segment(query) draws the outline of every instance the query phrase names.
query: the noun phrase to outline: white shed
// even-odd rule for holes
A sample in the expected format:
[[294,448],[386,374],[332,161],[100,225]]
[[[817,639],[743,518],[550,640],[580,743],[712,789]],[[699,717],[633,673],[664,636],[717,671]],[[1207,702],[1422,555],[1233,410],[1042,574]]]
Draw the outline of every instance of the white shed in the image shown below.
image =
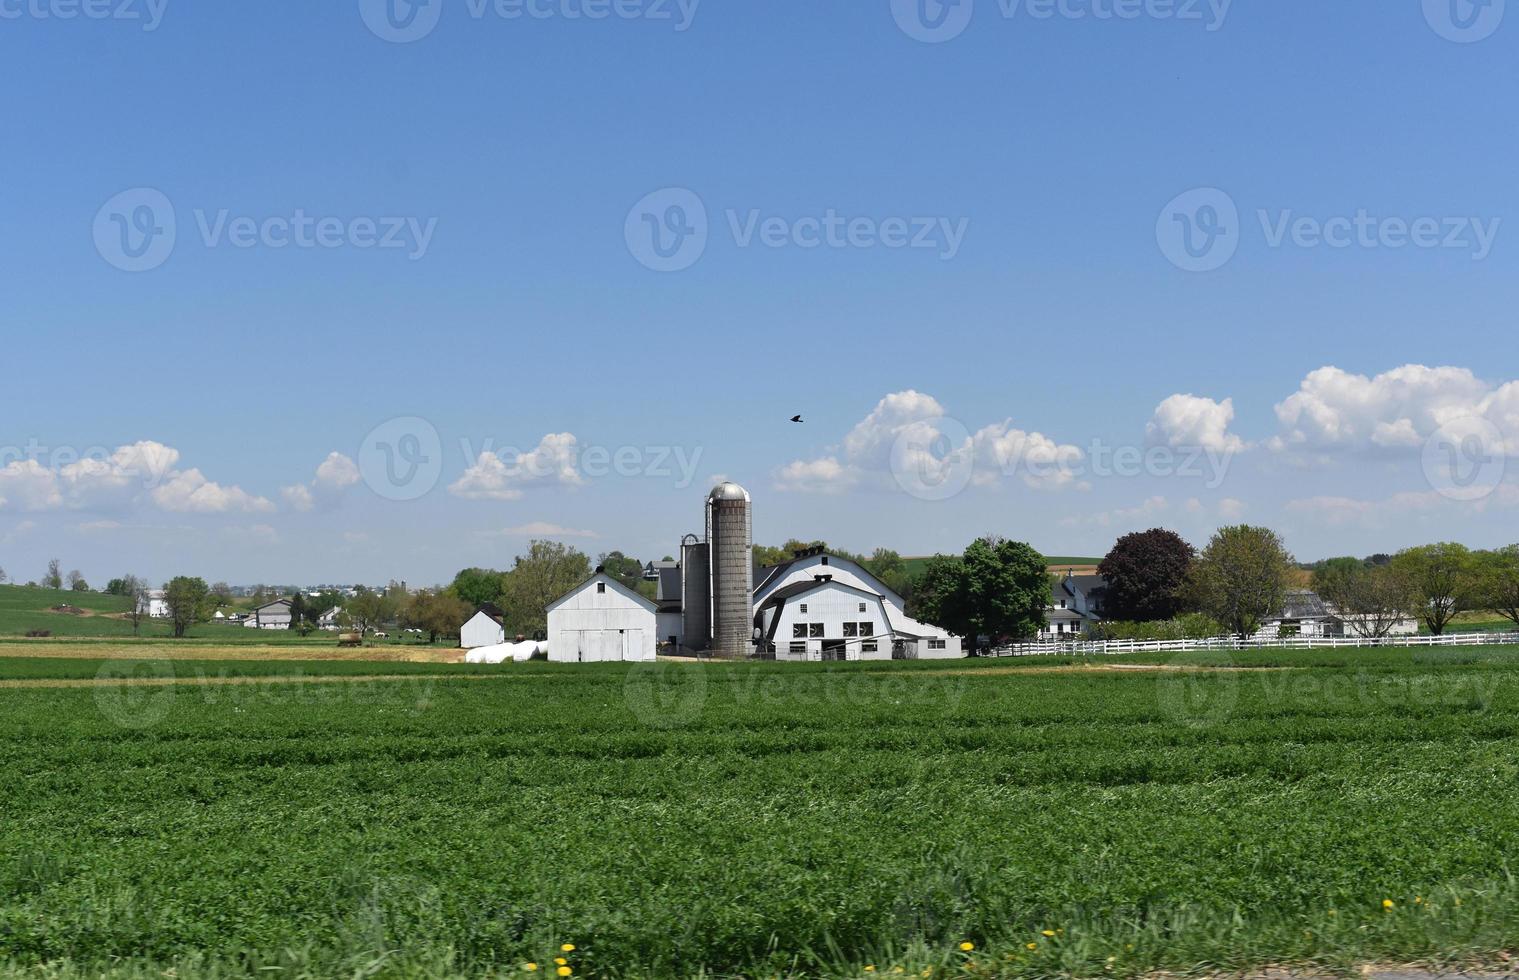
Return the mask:
[[656,660],[657,605],[599,570],[595,575],[554,602],[547,608],[548,658],[551,662],[571,663],[618,661],[652,661]]
[[505,613],[492,603],[485,603],[479,607],[476,613],[460,629],[460,647],[466,649],[473,649],[498,645],[505,642]]

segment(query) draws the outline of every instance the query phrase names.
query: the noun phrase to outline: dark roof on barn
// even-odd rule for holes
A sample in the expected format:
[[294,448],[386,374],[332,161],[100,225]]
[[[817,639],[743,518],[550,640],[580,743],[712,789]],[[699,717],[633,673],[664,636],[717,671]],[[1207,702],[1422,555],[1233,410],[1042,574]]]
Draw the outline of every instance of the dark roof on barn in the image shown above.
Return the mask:
[[1321,619],[1332,618],[1332,614],[1323,599],[1312,591],[1301,590],[1288,593],[1281,618],[1287,620]]
[[477,613],[484,613],[493,620],[499,624],[504,626],[506,617],[504,611],[494,604],[489,602],[478,605]]

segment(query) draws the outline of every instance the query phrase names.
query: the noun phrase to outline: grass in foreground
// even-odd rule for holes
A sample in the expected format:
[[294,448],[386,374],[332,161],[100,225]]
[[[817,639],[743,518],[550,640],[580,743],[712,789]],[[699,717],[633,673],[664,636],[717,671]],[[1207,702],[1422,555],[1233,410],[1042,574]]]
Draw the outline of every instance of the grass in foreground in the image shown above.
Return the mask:
[[1479,959],[1519,945],[1519,892],[1506,861],[1519,843],[1519,665],[1512,650],[1469,661],[1417,661],[1405,650],[1371,656],[1273,654],[1289,670],[998,672],[1005,663],[932,665],[509,668],[485,685],[430,672],[364,685],[0,690],[0,957],[16,972],[224,975],[526,976],[525,963],[552,977],[561,955],[577,975],[664,977],[706,975],[1109,975],[1298,963]]

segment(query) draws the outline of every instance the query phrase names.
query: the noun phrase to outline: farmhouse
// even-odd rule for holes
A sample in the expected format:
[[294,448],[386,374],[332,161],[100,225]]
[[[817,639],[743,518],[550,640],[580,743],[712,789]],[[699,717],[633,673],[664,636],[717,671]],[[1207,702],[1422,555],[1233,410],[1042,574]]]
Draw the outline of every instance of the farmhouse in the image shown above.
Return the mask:
[[505,613],[493,603],[486,603],[479,606],[475,614],[460,628],[460,646],[465,649],[473,649],[498,645],[506,642]]
[[138,601],[138,612],[154,620],[169,618],[170,612],[166,599],[166,590],[152,590],[142,594]]
[[291,599],[279,599],[256,608],[243,623],[244,627],[267,630],[287,630],[291,629],[293,604]]
[[334,606],[321,614],[318,619],[318,627],[325,631],[336,631],[341,627],[340,618],[343,613],[342,607],[338,606]]
[[656,660],[657,604],[623,585],[600,568],[593,576],[547,607],[548,659],[555,662],[575,663],[617,661],[651,661]]
[[1041,640],[1075,639],[1087,633],[1102,620],[1102,601],[1107,588],[1107,579],[1098,575],[1078,576],[1068,571],[1063,579],[1052,585],[1050,602],[1045,614],[1046,626],[1039,636]]

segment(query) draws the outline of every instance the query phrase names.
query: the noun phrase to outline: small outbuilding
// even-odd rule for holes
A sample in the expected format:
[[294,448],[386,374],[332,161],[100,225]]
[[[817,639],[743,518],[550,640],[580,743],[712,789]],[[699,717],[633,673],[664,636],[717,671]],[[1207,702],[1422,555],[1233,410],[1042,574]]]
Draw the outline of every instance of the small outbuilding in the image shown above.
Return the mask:
[[655,660],[658,628],[656,603],[624,585],[601,569],[595,574],[547,607],[548,659],[553,662],[572,663],[630,661],[646,662]]
[[461,628],[460,635],[461,639],[460,644],[463,649],[472,649],[494,646],[505,643],[505,613],[493,603],[485,603],[478,607],[477,611]]

